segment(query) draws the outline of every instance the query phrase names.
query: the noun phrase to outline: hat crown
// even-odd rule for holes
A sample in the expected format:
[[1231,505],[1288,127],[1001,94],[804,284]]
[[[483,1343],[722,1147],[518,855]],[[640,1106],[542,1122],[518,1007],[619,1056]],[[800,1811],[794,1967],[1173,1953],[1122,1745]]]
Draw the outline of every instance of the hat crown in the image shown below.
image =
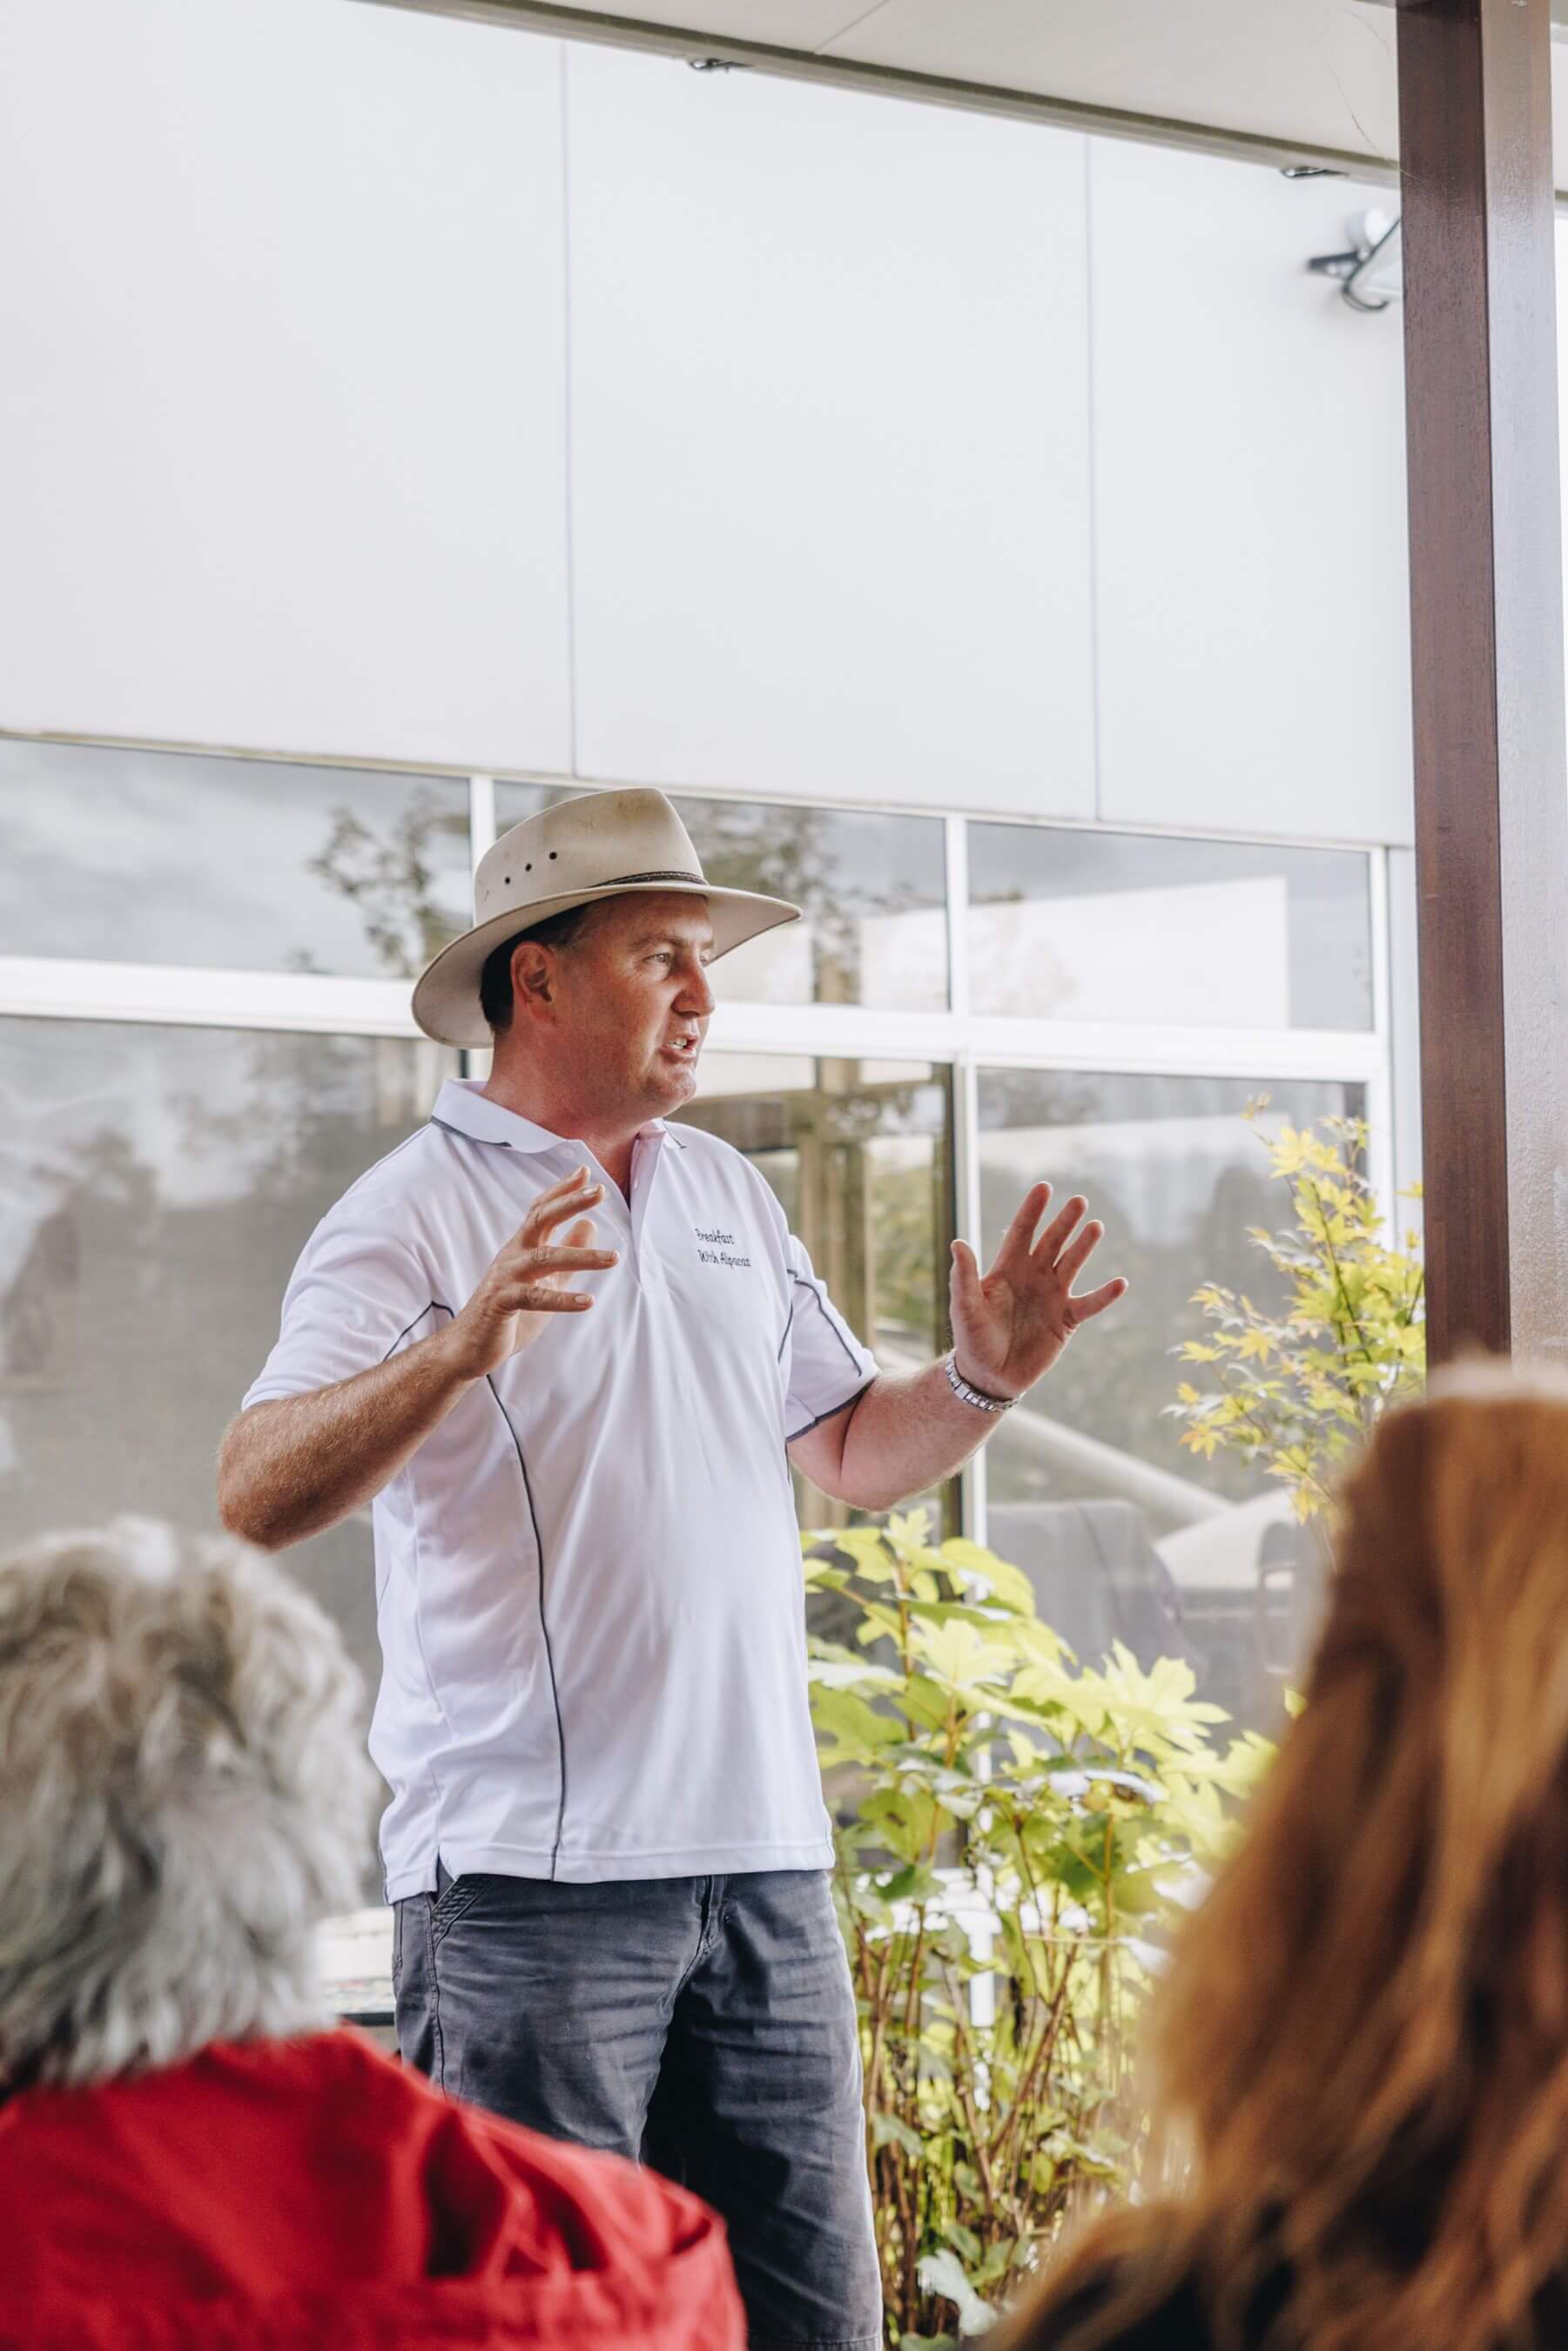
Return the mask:
[[577,795],[528,819],[508,830],[482,858],[476,874],[475,908],[476,924],[576,893],[667,879],[674,884],[700,885],[705,878],[692,841],[673,804],[663,793],[647,787]]
[[420,977],[413,993],[413,1017],[424,1033],[446,1043],[476,1048],[495,1041],[481,1002],[485,966],[497,948],[559,912],[624,893],[679,893],[705,904],[712,926],[714,956],[723,955],[762,932],[800,918],[800,908],[770,895],[708,883],[684,823],[664,794],[650,787],[580,792],[510,829],[482,858],[475,878],[475,925],[440,949]]

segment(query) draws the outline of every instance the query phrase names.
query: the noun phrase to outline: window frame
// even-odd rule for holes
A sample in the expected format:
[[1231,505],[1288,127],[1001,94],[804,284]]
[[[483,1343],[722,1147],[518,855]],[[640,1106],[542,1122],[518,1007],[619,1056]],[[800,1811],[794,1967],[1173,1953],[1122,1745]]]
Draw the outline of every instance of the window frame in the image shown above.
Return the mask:
[[[1126,826],[990,811],[883,804],[800,794],[800,805],[933,819],[944,824],[949,996],[946,1011],[901,1011],[834,1004],[789,1006],[726,1001],[716,1009],[708,1036],[712,1050],[941,1064],[950,1074],[953,1196],[965,1230],[978,1230],[977,1073],[982,1067],[1341,1081],[1364,1087],[1370,1133],[1369,1176],[1380,1197],[1389,1202],[1418,1164],[1419,1135],[1396,1130],[1389,925],[1388,847],[1261,832],[1236,837],[1283,847],[1339,848],[1366,858],[1373,977],[1373,1025],[1366,1030],[1320,1030],[1050,1019],[973,1013],[967,945],[968,824],[991,820],[1119,834]],[[0,955],[0,1016],[416,1039],[406,980]],[[1,729],[8,739],[160,753],[257,758],[306,768],[407,774],[412,763],[345,756],[321,758],[118,737],[66,737]],[[591,790],[595,779],[525,771],[482,771],[421,761],[418,773],[467,780],[472,862],[495,842],[497,781]],[[966,1532],[984,1542],[988,1512],[984,1447],[961,1474],[961,1511]],[[1223,839],[1200,828],[1139,824],[1139,833],[1170,839]],[[777,790],[676,793],[676,797],[778,800]]]

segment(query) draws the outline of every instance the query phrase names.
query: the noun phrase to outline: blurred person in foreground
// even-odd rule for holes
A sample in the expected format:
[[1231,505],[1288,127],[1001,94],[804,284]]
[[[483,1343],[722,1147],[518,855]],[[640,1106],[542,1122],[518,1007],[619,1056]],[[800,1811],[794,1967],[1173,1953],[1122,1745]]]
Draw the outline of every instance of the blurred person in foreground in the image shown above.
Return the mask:
[[347,2351],[455,2345],[739,2351],[745,2332],[720,2224],[695,2199],[618,2158],[563,2147],[451,2101],[350,2032],[325,2030],[311,1933],[322,1915],[353,1902],[374,1786],[358,1736],[356,1677],[321,1611],[262,1559],[222,1540],[184,1545],[164,1528],[129,1519],[103,1531],[53,1537],[0,1564],[0,2209],[9,2216],[0,2346],[96,2351]]
[[1389,1416],[1348,1485],[1329,1617],[1308,1678],[1306,1703],[1258,1798],[1247,1839],[1184,1934],[1160,2001],[1156,2050],[1161,2126],[1191,2160],[1177,2193],[1093,2228],[1003,2342],[1023,2351],[1542,2351],[1568,2339],[1568,1384],[1479,1365],[1437,1382],[1427,1401]]

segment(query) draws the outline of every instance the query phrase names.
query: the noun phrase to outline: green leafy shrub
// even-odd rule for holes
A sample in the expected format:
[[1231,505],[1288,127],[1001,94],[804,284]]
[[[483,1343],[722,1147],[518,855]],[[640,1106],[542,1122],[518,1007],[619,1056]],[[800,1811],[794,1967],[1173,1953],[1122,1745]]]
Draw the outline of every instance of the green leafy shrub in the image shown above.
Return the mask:
[[1264,1139],[1274,1177],[1288,1186],[1294,1222],[1280,1233],[1254,1228],[1249,1235],[1270,1265],[1283,1302],[1270,1313],[1241,1293],[1207,1284],[1193,1296],[1209,1326],[1207,1336],[1185,1343],[1176,1352],[1188,1364],[1205,1366],[1211,1386],[1183,1383],[1169,1411],[1184,1422],[1180,1442],[1207,1459],[1221,1448],[1236,1450],[1289,1486],[1296,1516],[1306,1521],[1330,1504],[1335,1478],[1389,1405],[1421,1386],[1425,1372],[1424,1279],[1417,1234],[1407,1232],[1401,1249],[1384,1239],[1385,1220],[1364,1170],[1367,1128],[1361,1120],[1335,1117],[1305,1131],[1285,1126],[1276,1140]]
[[1145,1674],[1120,1644],[1098,1669],[1084,1666],[1039,1617],[1024,1574],[971,1541],[930,1542],[924,1510],[872,1528],[806,1536],[809,1587],[827,1595],[843,1641],[811,1638],[811,1699],[830,1796],[838,1800],[836,1895],[860,2005],[868,2147],[891,2343],[910,2351],[980,2330],[1084,2199],[1126,2195],[1146,2162],[1146,2126],[1131,2074],[1131,2048],[1166,1926],[1229,1836],[1232,1805],[1272,1750],[1254,1734],[1216,1745],[1222,1710],[1197,1700],[1187,1665],[1163,1659]]

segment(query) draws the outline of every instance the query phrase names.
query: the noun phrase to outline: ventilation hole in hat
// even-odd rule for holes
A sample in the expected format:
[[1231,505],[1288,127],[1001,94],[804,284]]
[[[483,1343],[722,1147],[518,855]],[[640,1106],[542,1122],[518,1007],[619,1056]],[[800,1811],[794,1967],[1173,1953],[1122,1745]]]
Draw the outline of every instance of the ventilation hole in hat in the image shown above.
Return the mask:
[[511,877],[507,875],[504,877],[504,886],[509,885]]
[[558,857],[559,852],[551,852],[549,856],[552,862]]
[[531,861],[525,865],[525,872],[531,872]]

